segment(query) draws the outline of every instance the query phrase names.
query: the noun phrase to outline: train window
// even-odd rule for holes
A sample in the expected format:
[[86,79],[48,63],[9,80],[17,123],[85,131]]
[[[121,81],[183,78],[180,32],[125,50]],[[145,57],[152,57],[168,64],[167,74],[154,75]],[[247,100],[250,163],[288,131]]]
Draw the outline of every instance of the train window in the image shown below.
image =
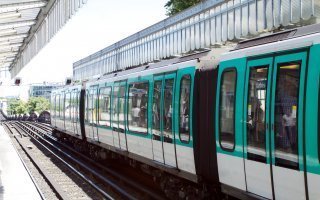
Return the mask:
[[107,87],[105,88],[101,88],[99,94],[99,115],[98,117],[99,121],[99,125],[110,126],[111,112],[111,87]]
[[128,109],[128,123],[129,131],[146,134],[147,132],[147,121],[148,113],[148,96],[149,84],[148,82],[144,82],[142,83],[134,83],[129,85]]
[[60,115],[59,113],[60,119],[63,119],[64,117],[64,92],[62,92],[60,96],[60,107],[59,105],[60,111]]
[[126,87],[124,86],[120,86],[119,90],[118,101],[119,99],[118,106],[118,111],[119,117],[118,115],[119,123],[119,128],[120,130],[124,130],[125,126],[125,93]]
[[179,122],[179,131],[180,141],[182,142],[189,143],[190,137],[189,121],[190,111],[190,98],[191,80],[191,76],[189,75],[184,75],[181,80],[180,91],[180,99]]
[[275,134],[275,151],[276,165],[294,169],[298,169],[298,131],[297,127],[298,105],[299,91],[300,69],[300,63],[295,62],[291,63],[287,63],[278,65],[278,71],[276,83],[275,104],[274,128]]
[[152,116],[152,132],[155,138],[160,138],[161,132],[160,128],[160,124],[161,100],[161,96],[162,80],[159,80],[154,82],[153,97]]
[[65,95],[65,117],[66,119],[71,121],[71,111],[72,107],[71,98],[71,93],[69,92],[68,91]]
[[219,122],[220,144],[222,149],[229,150],[233,150],[235,146],[235,109],[236,91],[236,87],[237,73],[235,68],[231,68],[233,69],[228,69],[222,73],[221,79],[220,98],[220,103]]
[[93,123],[93,110],[94,112],[93,104],[92,93],[91,95],[92,91],[91,89],[90,94],[88,91],[87,96],[87,122],[92,123]]
[[266,125],[265,121],[266,115],[266,102],[267,86],[268,68],[264,66],[260,67],[255,67],[250,69],[249,78],[247,106],[247,151],[248,159],[264,162],[266,162]]
[[60,118],[60,95],[56,95],[55,98],[55,118]]
[[119,86],[115,86],[113,90],[112,112],[112,126],[116,128],[118,128],[118,98]]
[[173,124],[173,101],[174,83],[174,79],[172,78],[168,79],[165,79],[164,92],[164,98],[163,105],[164,109],[163,120],[163,132],[164,142],[172,143],[173,139],[173,130],[172,132]]

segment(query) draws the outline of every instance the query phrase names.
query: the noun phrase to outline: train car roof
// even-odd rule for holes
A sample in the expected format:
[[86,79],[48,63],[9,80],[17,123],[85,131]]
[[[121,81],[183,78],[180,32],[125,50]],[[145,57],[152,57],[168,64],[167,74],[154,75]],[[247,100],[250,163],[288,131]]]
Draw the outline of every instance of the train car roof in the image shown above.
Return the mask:
[[320,44],[320,24],[311,25],[297,28],[280,32],[265,36],[255,38],[247,40],[241,42],[231,51],[221,56],[221,61],[229,60],[239,58],[265,54],[293,49],[296,49],[310,46],[314,44]]
[[228,50],[220,48],[219,49],[209,50],[204,50],[200,52],[195,53],[180,57],[161,61],[157,63],[152,63],[145,65],[117,72],[110,73],[103,76],[97,79],[93,79],[87,82],[85,86],[89,86],[93,84],[102,83],[108,80],[108,81],[113,82],[118,81],[132,77],[138,76],[142,76],[172,71],[189,66],[201,67],[198,64],[200,60],[211,60],[211,65],[213,65],[212,59],[217,63],[218,57],[224,52]]

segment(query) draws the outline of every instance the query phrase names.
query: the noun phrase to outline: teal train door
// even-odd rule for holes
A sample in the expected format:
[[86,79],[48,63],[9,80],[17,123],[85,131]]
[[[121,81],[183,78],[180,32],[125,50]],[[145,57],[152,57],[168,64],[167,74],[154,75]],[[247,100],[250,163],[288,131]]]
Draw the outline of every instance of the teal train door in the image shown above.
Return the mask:
[[115,147],[117,147],[124,150],[127,150],[126,136],[125,133],[125,121],[126,105],[125,101],[126,89],[126,82],[118,82],[120,83],[115,83],[114,87],[113,96],[113,103],[112,108],[113,112],[112,114],[112,118],[113,124],[112,122],[113,130],[113,138]]
[[167,74],[155,77],[154,79],[153,102],[152,131],[152,136],[153,150],[154,160],[176,168],[175,138],[174,133],[174,95],[175,81],[176,73]]
[[251,60],[247,62],[244,102],[244,134],[244,145],[245,167],[247,190],[248,192],[270,199],[274,198],[273,197],[271,175],[271,160],[270,153],[269,112],[268,113],[269,106],[268,104],[270,96],[272,68],[273,58],[265,58],[261,59]]
[[271,124],[271,144],[272,168],[274,192],[275,199],[295,199],[299,200],[306,199],[305,183],[304,136],[304,96],[306,65],[307,52],[293,52],[293,53],[277,56],[274,58],[272,91],[271,94],[271,114],[270,118]]

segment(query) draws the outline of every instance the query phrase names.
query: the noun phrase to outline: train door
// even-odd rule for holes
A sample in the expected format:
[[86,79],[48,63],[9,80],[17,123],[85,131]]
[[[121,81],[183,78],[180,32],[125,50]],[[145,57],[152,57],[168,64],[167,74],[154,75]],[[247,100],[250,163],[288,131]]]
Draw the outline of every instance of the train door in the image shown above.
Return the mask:
[[98,107],[98,85],[97,85],[90,87],[91,92],[92,110],[92,120],[91,124],[92,128],[93,140],[98,141],[99,141],[98,133],[97,128]]
[[85,101],[85,122],[84,120],[85,127],[85,131],[86,137],[91,139],[93,137],[92,134],[92,129],[90,125],[90,124],[92,120],[92,110],[90,94],[91,91],[90,90],[86,90]]
[[86,92],[86,112],[85,125],[85,129],[87,137],[93,140],[98,141],[98,139],[96,127],[96,110],[97,90],[98,86],[91,86]]
[[65,125],[65,93],[66,92],[62,91],[60,97],[60,117],[59,122],[60,120],[60,127],[62,130],[66,130]]
[[243,125],[242,121],[243,117],[242,114],[244,90],[243,85],[245,77],[246,59],[242,58],[233,60],[221,62],[219,67],[217,88],[216,113],[216,127],[215,125],[216,132],[217,156],[219,179],[222,184],[222,191],[228,190],[227,185],[241,190],[246,190],[246,185],[244,163],[243,140]]
[[308,69],[306,93],[306,101],[305,103],[306,107],[305,122],[305,126],[306,156],[306,166],[308,186],[308,192],[310,200],[315,200],[319,199],[320,195],[319,184],[320,186],[320,66],[320,44],[311,47],[310,50]]
[[119,139],[120,149],[125,150],[127,150],[126,131],[125,132],[126,122],[126,97],[127,91],[126,93],[127,86],[125,85],[127,85],[126,81],[119,83],[118,103],[118,115],[119,123],[118,127]]
[[271,169],[270,162],[271,164],[270,149],[269,116],[267,101],[270,95],[270,89],[272,70],[273,58],[265,58],[261,59],[248,61],[247,65],[245,87],[244,104],[247,106],[244,106],[244,143],[245,169],[247,187],[247,191],[269,199],[273,198],[272,184],[271,179]]
[[71,98],[71,114],[72,118],[71,121],[72,125],[72,129],[73,129],[75,134],[79,134],[78,126],[78,122],[77,118],[78,114],[78,91],[79,90],[75,89],[73,91],[72,89]]
[[118,99],[119,87],[119,83],[115,83],[114,85],[112,101],[112,125],[113,143],[115,147],[120,148],[119,138],[118,123],[119,119],[118,118]]
[[153,106],[153,118],[152,116],[153,123],[152,138],[153,144],[153,148],[154,160],[161,162],[172,167],[176,167],[176,152],[175,145],[174,124],[174,95],[175,81],[176,73],[167,74],[160,76],[155,77],[154,80]]
[[303,123],[304,115],[304,92],[307,52],[300,52],[284,55],[274,57],[273,78],[271,99],[271,147],[273,183],[275,199],[297,199],[301,200],[306,198],[304,173],[305,169],[304,162],[304,141],[303,137],[304,133],[304,127]]
[[163,111],[162,104],[162,94],[163,76],[158,76],[154,78],[153,93],[152,114],[152,138],[153,154],[153,158],[154,160],[159,162],[164,163],[163,146],[162,127],[162,114],[163,116],[162,109]]
[[114,87],[113,96],[113,111],[112,115],[113,125],[113,138],[115,147],[117,147],[124,150],[127,150],[126,136],[125,133],[125,114],[126,108],[125,104],[126,86],[126,82],[118,82],[120,83],[115,83]]

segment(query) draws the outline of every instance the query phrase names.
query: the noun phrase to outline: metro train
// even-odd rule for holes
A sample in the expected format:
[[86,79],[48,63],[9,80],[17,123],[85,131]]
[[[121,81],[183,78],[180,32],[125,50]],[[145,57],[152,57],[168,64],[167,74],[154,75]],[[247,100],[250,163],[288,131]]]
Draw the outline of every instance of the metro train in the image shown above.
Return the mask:
[[253,198],[262,199],[320,199],[320,139],[319,135],[320,113],[320,24],[317,24],[276,33],[239,42],[232,50],[220,53],[218,49],[167,60],[105,75],[98,79],[54,90],[51,99],[51,122],[57,135],[73,141],[75,146],[86,143],[90,147],[82,150],[94,151],[94,155],[102,156],[104,151],[114,152],[160,172],[162,177],[173,177],[211,188],[215,187],[228,195],[243,199]]

